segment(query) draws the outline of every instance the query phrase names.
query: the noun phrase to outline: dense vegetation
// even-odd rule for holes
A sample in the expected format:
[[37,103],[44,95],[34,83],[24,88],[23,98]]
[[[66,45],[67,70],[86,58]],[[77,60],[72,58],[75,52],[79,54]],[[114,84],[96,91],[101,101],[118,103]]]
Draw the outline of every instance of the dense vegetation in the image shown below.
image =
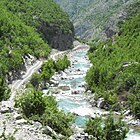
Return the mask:
[[[42,127],[48,126],[52,128],[57,134],[61,134],[61,138],[59,139],[67,139],[73,132],[71,128],[71,125],[74,119],[74,116],[71,114],[67,114],[62,111],[59,110],[57,106],[57,103],[54,97],[52,96],[44,96],[42,91],[40,91],[41,87],[47,86],[46,85],[46,83],[49,82],[49,81],[56,71],[61,71],[68,67],[70,65],[70,61],[68,59],[66,55],[64,55],[64,57],[57,60],[58,61],[53,61],[53,59],[49,59],[45,62],[43,64],[39,72],[40,73],[35,73],[33,74],[29,84],[26,86],[28,87],[25,91],[16,101],[16,106],[20,107],[22,109],[22,113],[23,113],[25,117],[31,120],[38,121],[44,126]],[[59,136],[60,135],[57,136],[51,136],[58,140]],[[48,133],[46,134],[50,135],[52,134]]]
[[5,100],[9,98],[9,89],[6,85],[4,81],[5,81],[1,76],[0,81],[0,101]]
[[1,22],[0,35],[1,39],[0,46],[1,51],[0,52],[1,58],[0,56],[1,68],[1,74],[5,75],[6,72],[11,71],[15,69],[17,70],[21,68],[21,64],[23,64],[23,57],[26,55],[31,54],[37,57],[47,57],[49,50],[48,45],[41,39],[39,34],[36,33],[34,28],[29,26],[28,26],[13,14],[7,11],[5,7],[1,7],[1,13],[5,16],[0,16],[0,24]]
[[105,118],[99,117],[94,118],[96,119],[91,119],[87,122],[86,126],[85,131],[86,132],[91,135],[93,136],[92,140],[124,140],[125,137],[126,139],[126,135],[128,131],[128,129],[127,125],[123,122],[121,117],[116,120],[114,118],[112,114],[111,114]]
[[36,28],[36,31],[40,33],[44,40],[52,47],[56,49],[63,50],[64,50],[71,47],[72,46],[74,31],[73,25],[70,21],[67,14],[52,0],[35,0],[37,1],[31,0],[21,0],[17,1],[15,0],[9,1],[11,0],[7,0],[3,2],[3,4],[7,9],[7,10],[11,12],[19,18],[27,25]]
[[72,131],[70,127],[73,121],[74,117],[70,114],[66,114],[62,111],[59,111],[58,107],[57,109],[57,103],[54,97],[50,96],[43,96],[43,94],[41,91],[37,91],[33,89],[27,89],[25,93],[21,96],[19,98],[16,102],[16,106],[21,107],[22,111],[25,116],[26,117],[35,121],[37,121],[41,122],[43,126],[47,126],[46,125],[50,126],[53,130],[59,134],[61,134],[65,137],[63,139],[71,135],[72,133]]
[[39,86],[43,87],[46,86],[46,83],[49,82],[49,81],[54,74],[55,72],[64,71],[64,69],[68,68],[69,65],[70,67],[70,62],[67,57],[65,54],[63,58],[59,58],[56,62],[54,61],[52,60],[54,59],[50,59],[46,62],[44,62],[41,68],[41,69],[40,73],[36,73],[32,75],[32,77],[30,81],[30,84],[33,85],[34,88],[38,89],[40,88]]
[[[5,77],[7,73],[8,74],[9,71],[17,71],[21,70],[24,63],[23,60],[24,56],[29,54],[33,55],[37,57],[47,57],[48,54],[50,50],[47,44],[41,39],[39,34],[36,33],[34,28],[30,27],[25,24],[18,18],[13,14],[6,10],[6,7],[5,7],[0,4],[0,8],[1,14],[2,15],[4,16],[0,16],[0,73],[1,81],[4,81],[4,82],[1,82],[2,89],[5,83]],[[2,97],[4,93],[5,92],[1,90],[1,95]]]
[[34,88],[38,89],[42,87],[45,87],[47,82],[49,82],[49,81],[51,78],[55,73],[56,72],[63,71],[70,66],[70,61],[69,61],[67,56],[65,54],[64,57],[58,59],[56,62],[52,59],[48,59],[48,61],[43,63],[43,64],[39,73],[34,73],[31,78],[30,83]]
[[52,1],[54,0],[35,0],[37,1],[31,0],[1,0],[0,3],[0,12],[1,10],[0,17],[0,101],[3,99],[7,99],[8,97],[6,85],[6,81],[8,82],[10,76],[11,74],[16,75],[15,73],[18,73],[16,78],[16,76],[15,75],[15,79],[20,77],[20,71],[24,69],[25,69],[25,63],[26,59],[30,57],[31,54],[37,58],[47,58],[50,51],[51,50],[48,45],[47,40],[44,39],[44,37],[41,32],[40,29],[41,24],[45,22],[46,23],[44,26],[49,26],[54,26],[59,29],[63,32],[72,32],[71,29],[71,24],[68,18],[68,16],[57,4]]
[[21,65],[23,62],[22,56],[26,55],[29,53],[35,56],[40,57],[45,57],[47,56],[49,51],[48,46],[41,38],[39,34],[35,32],[39,26],[40,22],[44,20],[48,22],[48,24],[56,24],[55,26],[64,30],[69,30],[69,23],[68,16],[61,10],[59,6],[58,6],[51,0],[43,1],[45,0],[38,1],[32,2],[34,1],[28,1],[22,0],[18,1],[12,0],[3,0],[0,2],[0,6],[1,14],[0,19],[1,23],[0,30],[0,36],[1,40],[0,44],[1,54],[1,62],[2,64],[1,73],[4,74],[8,71],[12,70],[13,69],[19,69]]
[[120,21],[119,24],[120,29],[119,33],[114,36],[114,37],[102,42],[95,41],[94,44],[93,42],[89,51],[89,57],[93,65],[89,71],[87,72],[86,79],[90,89],[95,93],[97,97],[102,97],[108,102],[106,103],[110,105],[119,104],[123,102],[119,102],[124,100],[123,104],[126,108],[126,105],[129,106],[134,115],[138,118],[140,118],[140,56],[139,58],[140,50],[140,28],[139,24],[140,14],[139,8],[140,10],[140,2],[135,3],[137,4],[131,6],[129,12],[130,13],[126,21]]
[[38,27],[41,23],[42,21],[46,22],[50,25],[56,26],[61,29],[67,32],[70,32],[70,22],[67,14],[52,0],[35,0],[37,1],[31,0],[17,0],[19,1],[13,0],[2,0],[1,4],[2,3],[5,6],[7,10],[11,12],[18,17],[25,23],[30,26]]
[[50,79],[54,74],[56,72],[62,71],[68,67],[69,65],[70,67],[70,62],[67,57],[66,54],[63,58],[59,58],[56,62],[51,59],[50,59],[46,62],[44,63],[41,69],[41,78],[47,81],[50,80]]

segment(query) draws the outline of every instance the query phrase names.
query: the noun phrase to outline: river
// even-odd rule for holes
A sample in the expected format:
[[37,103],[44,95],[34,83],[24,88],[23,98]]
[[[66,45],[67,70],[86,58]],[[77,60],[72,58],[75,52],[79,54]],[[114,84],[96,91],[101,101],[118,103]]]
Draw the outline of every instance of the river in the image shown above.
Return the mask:
[[[76,49],[74,50],[69,53],[69,57],[71,61],[71,67],[70,67],[60,74],[58,74],[54,75],[52,79],[58,82],[60,84],[56,87],[53,87],[53,84],[51,88],[52,89],[55,91],[57,90],[57,94],[55,94],[56,100],[57,98],[59,108],[65,111],[66,112],[70,112],[74,113],[78,115],[75,121],[75,124],[79,127],[84,127],[87,120],[88,120],[89,116],[95,117],[96,115],[103,114],[107,114],[108,112],[99,108],[95,107],[92,107],[90,103],[85,99],[87,98],[83,93],[85,92],[85,88],[84,86],[85,82],[85,78],[84,80],[87,71],[90,67],[91,65],[87,55],[88,47],[87,45],[81,44],[76,44],[78,45],[80,49]],[[131,128],[128,134],[128,137],[124,140],[140,140],[140,133],[134,129]]]

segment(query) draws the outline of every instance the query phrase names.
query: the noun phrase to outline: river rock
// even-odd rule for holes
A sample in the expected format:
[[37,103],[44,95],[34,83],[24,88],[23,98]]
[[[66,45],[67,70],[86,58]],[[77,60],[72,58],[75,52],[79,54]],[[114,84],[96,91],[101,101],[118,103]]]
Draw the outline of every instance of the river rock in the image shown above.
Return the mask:
[[77,71],[82,71],[79,69],[77,69]]
[[17,113],[15,113],[13,117],[17,120],[18,120],[22,119],[22,115]]
[[69,77],[69,81],[70,80],[74,79],[74,77]]
[[130,119],[129,124],[136,126],[140,126],[140,120],[138,119],[136,120],[131,120]]
[[92,93],[89,89],[87,92],[87,94],[91,94]]
[[[78,133],[73,135],[68,139],[71,140],[89,140],[89,136],[88,133],[80,132]],[[91,136],[90,135],[90,137],[91,137]]]
[[58,86],[59,82],[54,80],[50,80],[49,83],[51,85],[56,86],[54,87]]
[[67,78],[68,77],[61,76],[61,80],[66,80]]
[[5,107],[1,107],[0,111],[2,114],[6,113],[10,113],[11,112],[9,108]]
[[104,99],[103,98],[99,98],[97,101],[97,107],[101,108],[103,105],[102,105],[104,101]]
[[123,114],[126,116],[130,115],[130,112],[132,111],[128,110],[124,110]]
[[59,86],[58,89],[60,89],[64,91],[70,90],[70,87],[68,86],[62,85],[64,86]]
[[97,106],[97,103],[94,98],[90,99],[89,101],[92,106],[93,107]]
[[13,102],[9,101],[2,101],[1,103],[0,101],[0,106],[4,107],[13,108]]
[[49,83],[45,83],[45,85],[41,85],[41,89],[44,90],[48,89],[49,86],[50,88],[50,84]]
[[39,122],[33,122],[33,127],[40,128],[42,127],[42,124]]
[[2,114],[7,113],[12,113],[14,109],[13,108],[13,104],[9,101],[2,101],[0,107],[0,111]]
[[16,120],[16,124],[20,125],[27,124],[27,120],[23,119],[19,119],[21,120]]
[[108,102],[103,99],[103,98],[99,98],[97,102],[97,107],[100,107],[98,108],[109,110],[109,104],[107,103]]
[[[58,80],[56,76],[54,76],[56,75],[52,76],[52,80],[57,81]],[[58,73],[55,74],[58,75]]]
[[42,131],[43,133],[51,136],[51,135],[56,136],[57,136],[57,134],[51,127],[47,126],[43,128]]
[[73,93],[71,94],[80,94],[81,92],[77,90],[75,90],[71,92]]
[[119,103],[115,105],[115,107],[114,105],[112,109],[113,111],[117,111],[117,112],[121,110],[121,107]]

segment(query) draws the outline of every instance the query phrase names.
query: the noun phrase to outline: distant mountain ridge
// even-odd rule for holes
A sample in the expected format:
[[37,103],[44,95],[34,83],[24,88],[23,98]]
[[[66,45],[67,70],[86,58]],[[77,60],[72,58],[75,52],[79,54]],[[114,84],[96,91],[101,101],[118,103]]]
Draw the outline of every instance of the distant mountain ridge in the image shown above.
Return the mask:
[[104,37],[105,34],[101,31],[106,28],[107,29],[109,28],[105,26],[114,26],[114,23],[115,25],[117,19],[121,19],[119,18],[125,17],[125,12],[123,11],[127,6],[135,1],[136,0],[55,0],[70,16],[70,17],[74,24],[75,28],[76,35],[80,36],[81,38],[90,39],[101,36]]

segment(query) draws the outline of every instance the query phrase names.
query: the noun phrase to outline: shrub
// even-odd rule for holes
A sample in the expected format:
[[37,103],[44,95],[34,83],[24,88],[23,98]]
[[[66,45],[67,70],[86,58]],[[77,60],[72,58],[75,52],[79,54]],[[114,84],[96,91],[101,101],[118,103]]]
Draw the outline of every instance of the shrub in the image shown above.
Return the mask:
[[56,65],[56,70],[59,71],[64,71],[64,69],[66,69],[69,65],[70,67],[70,61],[69,61],[67,56],[65,55],[62,59],[58,59],[58,60],[55,65]]
[[59,111],[59,110],[57,107],[57,103],[54,97],[53,96],[49,96],[45,97],[41,91],[36,91],[32,89],[33,90],[28,90],[26,94],[22,95],[16,102],[16,106],[20,106],[23,112],[23,113],[26,117],[35,121],[37,121],[41,122],[43,126],[49,125],[47,126],[49,126],[55,131],[65,136],[66,137],[70,136],[72,133],[73,132],[70,127],[72,123],[74,118],[73,115],[69,114],[65,114],[63,111]]
[[8,87],[6,87],[6,86],[3,78],[0,78],[0,101],[8,99],[10,97],[10,93],[9,95],[10,91]]
[[34,87],[37,89],[39,88],[39,86],[41,79],[40,74],[36,73],[34,73],[31,78],[30,82],[33,86]]
[[45,112],[46,106],[45,99],[42,95],[44,94],[41,91],[29,90],[27,93],[22,96],[16,101],[16,105],[20,107],[21,107],[22,110],[24,115],[28,118],[34,116],[34,115],[38,115],[40,116]]
[[138,92],[137,94],[133,95],[135,94],[130,94],[128,97],[129,105],[131,110],[133,114],[136,118],[140,119],[140,95]]
[[87,122],[85,130],[85,132],[91,135],[97,139],[98,140],[124,140],[125,137],[126,139],[126,135],[128,131],[128,128],[124,122],[123,122],[121,117],[117,120],[116,118],[116,121],[111,113],[107,118],[97,117],[95,119],[91,119]]
[[45,83],[47,80],[51,80],[49,79],[54,75],[55,71],[55,61],[54,63],[53,59],[49,59],[48,61],[44,63],[41,69],[42,69],[41,74],[41,78]]

